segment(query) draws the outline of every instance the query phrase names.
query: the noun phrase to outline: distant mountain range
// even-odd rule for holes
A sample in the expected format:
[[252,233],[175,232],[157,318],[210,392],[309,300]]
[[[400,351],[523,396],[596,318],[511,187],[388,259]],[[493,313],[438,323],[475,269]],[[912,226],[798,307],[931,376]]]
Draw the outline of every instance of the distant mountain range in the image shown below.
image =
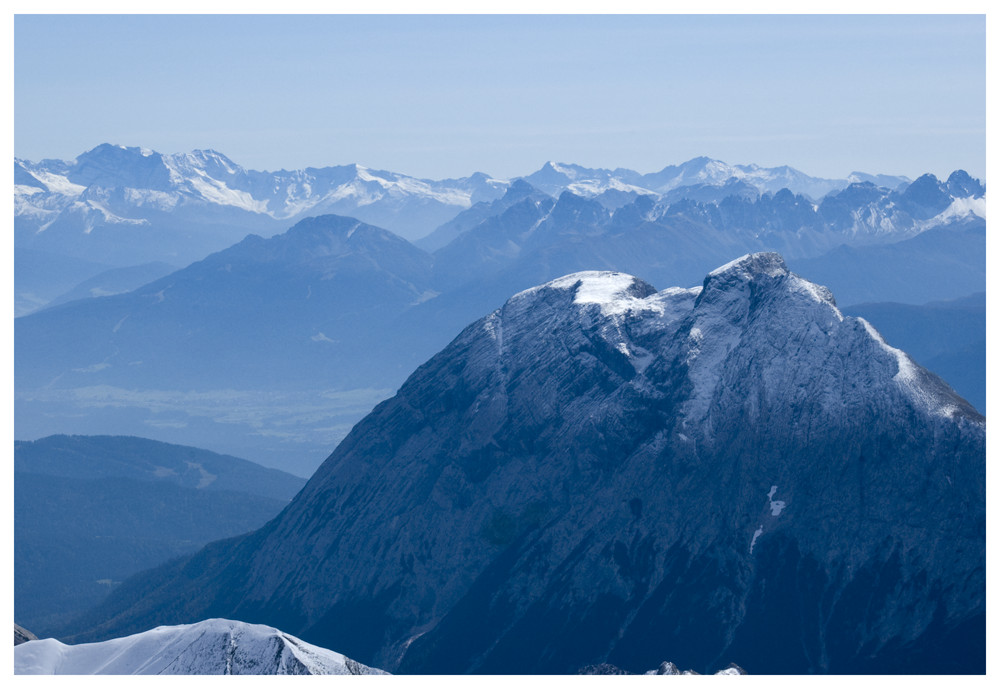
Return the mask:
[[241,240],[249,231],[268,236],[305,217],[331,213],[349,215],[393,229],[404,238],[420,237],[478,201],[495,199],[505,191],[508,182],[479,173],[463,179],[433,181],[352,165],[273,172],[248,171],[214,150],[168,155],[149,150],[103,144],[71,161],[44,160],[36,163],[15,159],[15,245],[93,260],[98,257],[116,267],[159,260],[184,265]]
[[638,195],[664,195],[679,189],[699,189],[737,184],[760,195],[767,192],[774,193],[784,189],[818,200],[830,193],[841,190],[853,183],[870,183],[895,190],[912,181],[902,176],[876,175],[854,172],[842,179],[828,179],[812,177],[788,166],[765,168],[755,165],[732,165],[706,157],[697,157],[679,165],[669,165],[658,172],[643,174],[620,168],[614,170],[585,168],[577,165],[548,162],[538,171],[523,178],[532,185],[550,195],[557,196],[566,190],[585,197],[596,197],[611,206],[625,205],[613,200]]
[[[71,160],[14,161],[15,247],[58,253],[120,267],[155,261],[184,265],[239,241],[248,231],[268,236],[305,217],[332,213],[350,216],[388,229],[411,241],[422,237],[468,208],[500,198],[512,182],[480,173],[459,179],[427,180],[353,164],[291,171],[264,172],[245,169],[221,154],[212,150],[167,155],[142,148],[103,144]],[[661,196],[685,187],[712,188],[736,181],[758,194],[784,189],[816,199],[856,182],[871,182],[894,189],[910,181],[903,177],[854,173],[841,180],[813,178],[789,167],[763,168],[753,165],[732,166],[710,158],[699,158],[649,174],[549,163],[523,179],[553,197],[565,191],[596,198],[613,209],[641,195]]]
[[641,673],[669,655],[704,673],[734,658],[751,673],[985,673],[985,419],[940,380],[884,340],[866,320],[844,315],[829,290],[791,273],[780,255],[756,252],[711,270],[698,287],[657,289],[631,275],[602,271],[577,272],[519,293],[471,325],[412,374],[395,395],[359,422],[280,516],[252,534],[211,544],[195,555],[133,578],[75,624],[73,641],[97,640],[188,620],[219,616],[264,622],[377,667],[400,673],[572,673],[585,666],[606,664]]
[[[71,161],[15,159],[15,238],[17,315],[26,314],[70,291],[79,283],[109,269],[131,268],[133,277],[117,276],[115,284],[89,285],[102,294],[138,286],[135,265],[185,265],[238,242],[250,232],[269,237],[305,217],[334,213],[385,228],[434,252],[462,233],[525,197],[525,188],[554,199],[566,192],[594,201],[609,213],[643,199],[644,214],[662,218],[667,210],[683,212],[678,202],[713,205],[711,224],[769,233],[776,230],[806,233],[791,245],[771,246],[793,257],[834,247],[812,235],[846,234],[848,244],[867,240],[890,241],[915,233],[936,214],[985,216],[982,184],[959,172],[942,184],[927,174],[912,185],[906,177],[854,173],[843,179],[813,178],[790,167],[764,168],[754,165],[731,165],[702,156],[648,175],[625,169],[605,170],[550,162],[532,174],[510,180],[496,179],[480,172],[466,178],[433,181],[352,165],[270,173],[246,170],[214,150],[168,155],[144,149],[103,144]],[[39,258],[74,266],[45,278],[45,267],[38,268]]]
[[[598,200],[563,191],[557,200],[523,180],[515,180],[500,198],[471,205],[418,243],[438,247],[431,253],[382,228],[341,215],[303,219],[286,232],[266,237],[251,235],[225,250],[154,280],[162,264],[102,273],[77,287],[59,286],[65,297],[127,290],[139,275],[153,281],[123,293],[60,303],[15,321],[16,434],[23,439],[61,433],[133,434],[219,449],[307,476],[361,416],[390,394],[421,361],[445,345],[469,322],[520,290],[584,268],[626,271],[655,284],[696,285],[711,268],[749,251],[782,250],[797,273],[837,291],[843,305],[871,302],[925,303],[985,291],[985,189],[959,170],[944,182],[927,175],[897,191],[860,181],[815,203],[791,192],[728,195],[720,201],[660,200],[644,195],[611,211]],[[22,250],[15,256],[26,277],[77,273],[71,263],[34,250]]]

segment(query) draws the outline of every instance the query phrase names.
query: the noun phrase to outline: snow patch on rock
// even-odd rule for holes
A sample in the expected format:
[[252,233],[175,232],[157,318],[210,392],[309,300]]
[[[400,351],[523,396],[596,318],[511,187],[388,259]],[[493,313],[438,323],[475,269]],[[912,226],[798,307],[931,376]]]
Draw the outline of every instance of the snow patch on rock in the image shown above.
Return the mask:
[[906,353],[886,343],[878,331],[864,318],[858,317],[857,319],[880,348],[892,356],[897,366],[897,372],[892,379],[915,401],[933,414],[945,417],[949,417],[958,410],[957,406],[943,396],[937,393],[934,389],[922,384],[922,376],[918,368]]
[[774,500],[773,498],[777,490],[778,486],[772,485],[768,494],[769,506],[772,516],[776,517],[780,515],[782,511],[786,506],[786,501]]

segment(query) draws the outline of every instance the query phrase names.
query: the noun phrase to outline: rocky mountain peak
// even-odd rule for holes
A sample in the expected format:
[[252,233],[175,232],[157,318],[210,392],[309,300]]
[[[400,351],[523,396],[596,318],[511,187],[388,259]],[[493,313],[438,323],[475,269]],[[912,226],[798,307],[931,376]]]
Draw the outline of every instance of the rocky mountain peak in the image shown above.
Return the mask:
[[781,255],[774,252],[761,252],[742,256],[710,272],[706,280],[706,289],[711,282],[720,281],[728,282],[734,279],[747,281],[762,277],[779,277],[788,275],[789,271]]
[[508,203],[520,200],[537,191],[531,184],[522,178],[518,178],[513,180],[502,198],[501,203]]
[[714,669],[722,658],[755,658],[754,673],[982,670],[985,654],[977,644],[985,618],[984,513],[985,426],[981,418],[941,382],[885,343],[863,320],[842,316],[827,291],[792,274],[779,254],[761,253],[742,257],[712,272],[701,287],[661,290],[621,272],[578,272],[522,292],[467,328],[352,430],[283,513],[263,529],[158,572],[154,581],[125,585],[103,613],[102,633],[181,615],[196,619],[208,613],[263,621],[372,665],[406,673],[553,673],[603,663],[638,670],[657,666],[667,647],[701,673]]
[[[836,300],[827,288],[807,281],[791,273],[781,255],[773,252],[763,252],[745,255],[712,271],[705,279],[696,306],[738,301],[746,308],[765,302],[762,293],[779,288],[783,296],[796,295],[806,296],[806,301],[830,305],[836,312]],[[836,317],[841,318],[838,311]]]
[[69,171],[68,177],[71,182],[87,187],[92,186],[112,188],[119,187],[161,190],[169,189],[171,185],[171,176],[162,155],[151,150],[137,147],[128,147],[104,143],[79,156]]
[[985,194],[985,189],[979,180],[974,179],[965,170],[956,170],[951,173],[946,182],[946,187],[949,193],[955,198],[980,197]]

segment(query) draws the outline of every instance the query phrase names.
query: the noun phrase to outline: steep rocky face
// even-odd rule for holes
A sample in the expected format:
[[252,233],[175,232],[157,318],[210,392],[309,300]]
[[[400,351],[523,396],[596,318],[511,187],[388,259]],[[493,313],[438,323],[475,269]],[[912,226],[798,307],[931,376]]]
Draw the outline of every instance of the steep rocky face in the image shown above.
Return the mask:
[[985,419],[935,377],[892,348],[863,320],[842,316],[829,291],[793,275],[777,254],[753,254],[711,272],[700,288],[663,290],[621,273],[577,273],[523,292],[475,324],[412,375],[396,395],[359,423],[282,515],[248,538],[214,545],[188,561],[123,587],[94,634],[106,634],[143,622],[221,615],[267,622],[376,666],[401,672],[570,673],[585,665],[607,663],[635,672],[655,666],[668,654],[704,673],[736,658],[751,673],[856,672],[982,672],[984,668]]

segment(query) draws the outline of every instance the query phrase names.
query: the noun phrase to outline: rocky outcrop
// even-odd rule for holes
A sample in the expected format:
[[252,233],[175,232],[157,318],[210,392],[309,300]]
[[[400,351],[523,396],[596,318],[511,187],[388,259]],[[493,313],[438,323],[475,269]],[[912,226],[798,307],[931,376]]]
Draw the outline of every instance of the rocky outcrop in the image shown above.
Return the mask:
[[31,640],[37,639],[37,636],[15,623],[14,626],[14,645],[16,646]]

